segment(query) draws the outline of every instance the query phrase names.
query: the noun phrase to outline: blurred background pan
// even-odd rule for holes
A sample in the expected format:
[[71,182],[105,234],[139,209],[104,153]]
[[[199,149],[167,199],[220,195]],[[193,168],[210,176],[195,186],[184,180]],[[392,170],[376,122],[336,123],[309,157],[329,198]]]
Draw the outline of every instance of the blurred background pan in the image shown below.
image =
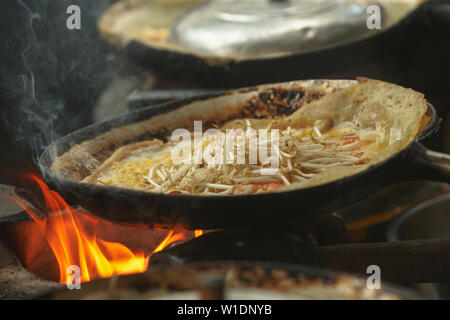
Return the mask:
[[[212,87],[236,87],[260,83],[317,77],[324,74],[339,74],[357,66],[361,66],[389,51],[404,50],[405,43],[418,41],[418,34],[410,30],[410,25],[433,12],[444,12],[438,8],[445,5],[442,1],[401,0],[355,1],[338,1],[324,0],[316,1],[276,0],[254,1],[215,0],[211,1],[199,0],[121,0],[105,11],[98,24],[101,36],[108,42],[127,54],[130,59],[155,75],[170,80]],[[376,4],[380,10],[381,29],[369,29],[366,22],[373,12],[366,9],[372,4]]]
[[365,278],[349,274],[333,272],[325,269],[288,264],[264,262],[244,262],[222,261],[220,262],[196,263],[175,267],[155,267],[144,273],[99,280],[84,284],[82,290],[62,290],[41,298],[63,300],[69,299],[90,300],[94,299],[107,300],[134,299],[141,300],[216,300],[220,299],[231,300],[241,299],[246,300],[260,299],[267,300],[325,300],[379,300],[387,299],[398,300],[418,299],[419,297],[414,291],[390,285],[385,285],[379,290],[372,290],[367,288]]

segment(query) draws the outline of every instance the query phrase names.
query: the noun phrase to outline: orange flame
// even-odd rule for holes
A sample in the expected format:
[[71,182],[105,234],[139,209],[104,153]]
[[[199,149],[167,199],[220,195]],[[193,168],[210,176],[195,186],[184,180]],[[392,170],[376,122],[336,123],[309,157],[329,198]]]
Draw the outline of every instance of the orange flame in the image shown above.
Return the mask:
[[194,235],[195,233],[195,238],[199,237],[203,235],[203,230],[195,230]]
[[[60,282],[65,284],[71,275],[69,266],[79,266],[81,282],[87,282],[99,277],[106,278],[118,274],[127,274],[143,272],[147,270],[150,257],[153,253],[159,252],[176,241],[186,240],[186,233],[169,231],[163,241],[149,254],[145,255],[143,251],[138,250],[134,252],[121,243],[107,241],[103,239],[97,238],[96,224],[101,220],[89,215],[85,212],[70,207],[59,194],[49,188],[39,176],[29,173],[25,178],[39,185],[45,200],[46,214],[43,218],[19,198],[7,196],[23,208],[33,219],[55,255],[59,266]],[[195,230],[195,237],[202,235],[202,230]]]

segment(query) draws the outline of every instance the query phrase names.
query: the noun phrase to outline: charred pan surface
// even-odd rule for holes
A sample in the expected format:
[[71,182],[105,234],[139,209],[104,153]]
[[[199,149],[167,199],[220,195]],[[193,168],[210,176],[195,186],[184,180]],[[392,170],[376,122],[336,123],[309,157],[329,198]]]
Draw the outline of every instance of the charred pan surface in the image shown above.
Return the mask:
[[285,116],[294,112],[304,105],[310,102],[321,98],[325,93],[317,90],[317,91],[306,90],[300,87],[295,89],[286,89],[280,86],[265,90],[256,97],[249,101],[249,106],[243,108],[242,117],[257,118],[264,118],[270,116]]
[[[305,105],[326,95],[326,93],[319,90],[310,90],[300,87],[292,89],[288,89],[278,86],[279,87],[270,88],[262,90],[258,95],[248,101],[247,105],[244,106],[240,112],[222,120],[208,121],[205,125],[205,129],[211,128],[217,126],[221,126],[230,120],[243,118],[258,119],[273,117],[288,116]],[[165,141],[171,132],[164,132],[159,138]]]

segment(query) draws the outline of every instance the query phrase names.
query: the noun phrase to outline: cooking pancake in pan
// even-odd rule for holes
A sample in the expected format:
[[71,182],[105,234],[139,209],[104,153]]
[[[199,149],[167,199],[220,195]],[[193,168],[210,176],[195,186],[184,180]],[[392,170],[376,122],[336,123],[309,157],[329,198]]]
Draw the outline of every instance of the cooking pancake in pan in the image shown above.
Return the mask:
[[[181,143],[168,137],[136,142],[119,148],[100,166],[82,181],[86,183],[100,184],[159,193],[202,195],[228,195],[286,191],[308,187],[334,181],[359,172],[387,158],[407,146],[420,132],[426,124],[427,103],[422,94],[400,86],[376,80],[361,78],[358,82],[329,94],[286,115],[266,115],[262,117],[233,118],[213,128],[214,133],[201,135],[186,130]],[[259,153],[265,149],[265,154]]]
[[[440,120],[433,106],[426,102],[420,93],[381,81],[360,79],[355,80],[309,80],[259,85],[170,102],[142,109],[81,129],[55,141],[41,155],[40,162],[45,181],[67,199],[78,204],[93,214],[118,223],[143,225],[155,228],[172,228],[205,229],[265,226],[290,221],[301,222],[321,214],[333,212],[366,198],[383,188],[399,182],[423,180],[450,182],[448,166],[450,156],[427,149],[421,142],[438,129]],[[324,139],[347,123],[361,139],[361,130],[375,130],[385,144],[375,141],[375,149],[360,156],[366,163],[330,166],[304,181],[296,181],[280,187],[263,190],[246,190],[249,186],[224,194],[224,190],[193,190],[198,193],[185,193],[175,188],[159,191],[147,187],[142,189],[131,186],[118,186],[100,182],[111,166],[127,159],[134,152],[146,154],[144,146],[155,142],[166,148],[173,132],[180,127],[195,133],[195,121],[201,121],[203,136],[211,128],[247,128],[247,119],[253,128],[279,129],[280,133],[290,127],[292,131],[311,129],[310,138],[317,140],[315,126]],[[143,174],[136,174],[138,181],[144,181],[153,166],[144,166]],[[340,145],[357,146],[356,140],[349,139]],[[149,177],[159,185],[156,175]],[[156,169],[164,173],[161,167],[152,169],[159,176]],[[284,174],[282,162],[279,170]],[[372,136],[367,133],[363,140]],[[310,160],[302,159],[299,164]]]

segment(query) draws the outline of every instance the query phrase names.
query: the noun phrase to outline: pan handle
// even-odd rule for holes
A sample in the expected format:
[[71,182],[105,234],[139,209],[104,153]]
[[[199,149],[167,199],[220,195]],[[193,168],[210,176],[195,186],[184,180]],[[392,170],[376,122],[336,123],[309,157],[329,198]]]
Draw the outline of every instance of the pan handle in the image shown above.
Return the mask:
[[448,154],[438,152],[427,149],[423,144],[418,142],[413,145],[412,152],[412,156],[411,163],[413,167],[415,177],[424,180],[429,180],[442,182],[446,183],[450,183],[450,155]]

